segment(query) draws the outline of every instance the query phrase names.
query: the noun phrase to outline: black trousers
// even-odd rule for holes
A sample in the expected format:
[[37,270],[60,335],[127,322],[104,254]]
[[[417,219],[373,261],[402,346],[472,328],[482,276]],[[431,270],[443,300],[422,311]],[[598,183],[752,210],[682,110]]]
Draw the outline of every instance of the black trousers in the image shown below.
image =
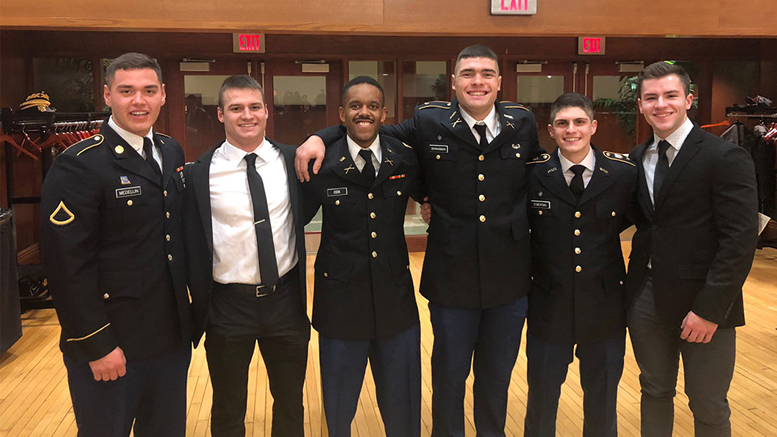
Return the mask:
[[303,386],[306,369],[310,326],[302,301],[301,286],[296,268],[284,275],[275,292],[257,299],[255,292],[240,291],[239,287],[226,286],[214,283],[205,342],[206,356],[213,389],[213,399],[211,423],[211,433],[213,437],[244,437],[249,364],[257,341],[267,370],[270,389],[273,399],[272,436],[285,437],[304,436]]

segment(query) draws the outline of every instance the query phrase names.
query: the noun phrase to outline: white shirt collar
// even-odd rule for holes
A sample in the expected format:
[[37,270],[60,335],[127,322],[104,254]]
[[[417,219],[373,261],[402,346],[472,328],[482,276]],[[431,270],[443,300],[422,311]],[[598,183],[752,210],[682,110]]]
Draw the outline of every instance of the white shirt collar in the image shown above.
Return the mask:
[[[497,127],[499,123],[499,119],[498,119],[495,105],[493,105],[488,115],[484,118],[483,123],[485,124],[488,131],[492,137],[496,137]],[[467,124],[471,128],[469,129],[474,129],[474,125],[478,122],[470,115],[463,109],[461,109],[461,113],[462,117]]]
[[[595,167],[595,155],[592,147],[589,146],[589,151],[585,158],[581,161],[580,165],[582,165],[589,171],[593,172]],[[560,149],[558,149],[558,155],[560,163],[562,168],[562,172],[566,173],[572,166],[576,164],[569,160],[562,154]]]
[[137,135],[122,128],[117,124],[111,115],[108,121],[108,125],[138,153],[143,157],[143,138],[149,138],[154,145],[153,134],[153,128],[149,129],[149,132],[143,137]]
[[245,156],[250,153],[255,153],[259,159],[265,162],[270,162],[273,157],[271,153],[272,145],[264,137],[262,141],[257,147],[251,151],[247,152],[233,145],[226,140],[225,140],[220,149],[225,159],[235,166],[237,166],[244,161]]
[[[348,148],[351,158],[355,161],[357,156],[359,156],[359,152],[364,149],[359,145],[349,136],[347,136],[347,140]],[[378,135],[373,142],[369,147],[369,148],[373,153],[376,159],[379,164],[382,160],[382,155],[380,145],[380,135]]]
[[[693,123],[687,116],[685,121],[673,132],[663,139],[669,142],[672,148],[678,152],[693,128]],[[654,141],[649,148],[649,150],[653,151],[657,150],[657,145],[662,139],[654,131]]]

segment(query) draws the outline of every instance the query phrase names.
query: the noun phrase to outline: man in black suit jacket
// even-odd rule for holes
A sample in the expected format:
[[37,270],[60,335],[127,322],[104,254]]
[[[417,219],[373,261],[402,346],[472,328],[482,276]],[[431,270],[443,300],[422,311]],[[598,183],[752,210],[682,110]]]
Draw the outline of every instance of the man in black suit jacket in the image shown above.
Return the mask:
[[[422,169],[423,189],[433,207],[420,291],[428,299],[435,340],[432,354],[433,436],[458,436],[464,433],[464,396],[468,374],[474,369],[474,419],[479,436],[504,436],[509,382],[517,358],[527,307],[526,296],[530,288],[530,242],[526,207],[526,163],[540,153],[534,116],[527,108],[512,102],[495,102],[501,83],[496,54],[485,46],[471,46],[460,52],[452,79],[456,97],[452,102],[430,102],[416,108],[414,117],[398,125],[381,127],[381,134],[395,137],[413,147]],[[305,153],[305,144],[298,149],[297,170],[307,174],[308,158],[317,153]],[[338,128],[321,133],[328,144],[343,135]]]
[[249,365],[257,340],[267,369],[270,389],[274,400],[272,434],[280,436],[303,436],[304,420],[302,394],[307,358],[309,323],[306,313],[304,227],[297,181],[293,173],[294,148],[269,141],[264,137],[267,115],[262,86],[249,76],[231,76],[225,80],[219,93],[218,118],[225,124],[226,140],[185,168],[186,181],[189,187],[184,198],[185,228],[189,286],[195,308],[196,324],[195,343],[206,330],[205,348],[213,390],[211,429],[213,437],[244,436]]
[[533,285],[529,297],[527,345],[528,371],[528,394],[524,437],[554,437],[560,391],[574,354],[579,358],[584,414],[583,436],[617,437],[617,390],[623,368],[625,349],[626,311],[624,285],[626,274],[620,239],[637,176],[636,166],[623,155],[599,151],[589,143],[597,127],[590,100],[577,93],[568,93],[559,97],[551,106],[551,123],[548,128],[558,147],[557,151],[539,157],[529,163],[528,186],[533,265]]
[[55,161],[44,182],[41,198],[40,247],[50,287],[62,329],[60,346],[63,353],[79,436],[128,436],[134,424],[135,436],[184,436],[185,426],[187,373],[191,352],[191,315],[187,289],[181,218],[184,154],[176,141],[151,129],[166,98],[159,65],[145,54],[129,53],[116,58],[107,68],[104,98],[113,113],[98,134],[67,149]]
[[304,193],[306,222],[323,206],[323,224],[320,247],[316,259],[316,275],[312,325],[320,333],[319,342],[323,404],[330,437],[350,437],[351,425],[356,410],[368,359],[374,376],[378,402],[387,437],[411,437],[420,435],[421,374],[419,321],[404,232],[404,218],[409,196],[423,198],[414,192],[417,185],[417,159],[412,149],[393,138],[378,135],[378,129],[387,116],[381,84],[369,77],[361,76],[353,79],[344,87],[340,114],[349,134],[328,148],[321,171],[302,187]]
[[637,201],[640,215],[630,257],[627,288],[633,302],[627,321],[636,357],[641,372],[643,436],[672,436],[673,408],[679,355],[682,354],[685,373],[685,390],[694,415],[696,435],[700,437],[731,436],[727,395],[734,369],[735,349],[735,327],[744,324],[742,286],[750,270],[757,239],[757,197],[753,162],[745,150],[703,131],[687,118],[693,100],[688,74],[679,66],[662,61],[646,67],[638,76],[639,109],[653,129],[653,137],[633,150],[630,156],[638,167]]

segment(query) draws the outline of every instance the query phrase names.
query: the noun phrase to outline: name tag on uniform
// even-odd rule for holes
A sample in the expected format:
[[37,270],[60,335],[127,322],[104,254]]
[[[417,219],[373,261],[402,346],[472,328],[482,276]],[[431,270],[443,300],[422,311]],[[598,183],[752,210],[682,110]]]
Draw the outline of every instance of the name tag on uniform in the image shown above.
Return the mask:
[[142,194],[140,186],[134,186],[136,187],[120,188],[115,190],[116,198],[122,198],[139,196]]
[[327,197],[337,197],[344,196],[348,195],[348,188],[346,187],[340,187],[338,188],[331,188],[327,189]]
[[429,147],[429,151],[433,153],[440,153],[445,154],[449,153],[449,147],[448,145],[444,145],[430,144]]
[[551,209],[551,202],[549,201],[537,200],[531,200],[531,207],[535,209],[543,209],[547,210]]

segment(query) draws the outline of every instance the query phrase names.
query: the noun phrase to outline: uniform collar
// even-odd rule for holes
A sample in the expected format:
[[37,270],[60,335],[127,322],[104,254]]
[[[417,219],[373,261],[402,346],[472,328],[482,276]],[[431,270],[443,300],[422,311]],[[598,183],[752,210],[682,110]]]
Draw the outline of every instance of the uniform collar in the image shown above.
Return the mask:
[[474,125],[478,123],[485,124],[486,128],[490,133],[492,137],[496,137],[497,127],[499,123],[499,120],[497,116],[496,106],[494,105],[491,110],[481,123],[477,121],[462,108],[461,113],[462,117],[469,127],[470,129],[474,129]]
[[[355,161],[359,153],[363,148],[354,141],[351,137],[347,135],[347,143],[350,156]],[[378,135],[373,142],[369,147],[369,148],[375,156],[378,162],[381,162],[382,160],[380,144],[380,135]]]
[[[595,155],[592,147],[589,144],[589,149],[588,153],[584,159],[579,163],[582,165],[589,171],[593,172],[595,168]],[[572,166],[576,164],[569,160],[562,154],[560,149],[558,149],[558,156],[563,173],[566,173]]]
[[152,127],[147,134],[143,137],[128,131],[122,128],[117,124],[111,115],[108,121],[108,125],[141,156],[143,155],[143,138],[149,138],[154,145],[153,131]]

